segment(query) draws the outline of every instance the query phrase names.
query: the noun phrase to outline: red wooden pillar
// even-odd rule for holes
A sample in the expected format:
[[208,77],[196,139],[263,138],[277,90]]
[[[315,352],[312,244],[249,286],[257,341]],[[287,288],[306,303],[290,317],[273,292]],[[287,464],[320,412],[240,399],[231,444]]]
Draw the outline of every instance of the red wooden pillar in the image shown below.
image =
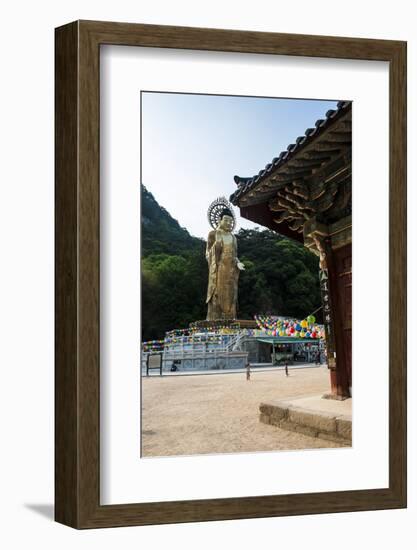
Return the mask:
[[326,256],[329,280],[329,289],[332,307],[332,320],[335,355],[334,360],[329,361],[331,390],[334,395],[340,398],[349,397],[352,383],[351,378],[351,244],[347,245],[336,251],[332,250],[328,242],[327,252]]
[[343,346],[345,359],[345,369],[348,387],[351,392],[352,384],[352,247],[351,243],[343,247],[339,248],[334,251],[334,255],[337,275],[337,289],[338,299],[341,317]]

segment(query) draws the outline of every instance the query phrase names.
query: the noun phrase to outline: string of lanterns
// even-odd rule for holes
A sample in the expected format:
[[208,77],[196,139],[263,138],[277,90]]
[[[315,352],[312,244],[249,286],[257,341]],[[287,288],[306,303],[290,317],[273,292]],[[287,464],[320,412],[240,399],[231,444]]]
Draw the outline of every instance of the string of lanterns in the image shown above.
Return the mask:
[[162,351],[164,347],[173,344],[207,343],[212,344],[218,344],[227,342],[227,336],[236,334],[240,330],[227,327],[223,327],[214,334],[207,329],[202,330],[194,329],[176,329],[166,333],[165,339],[161,340],[155,340],[147,341],[142,343],[142,348],[144,352],[155,351]]
[[233,334],[240,330],[240,326],[239,323],[235,323],[226,325],[211,323],[205,327],[193,326],[188,328],[182,329],[176,329],[166,332],[165,338],[184,336],[189,336],[199,333],[197,334],[213,333],[214,330],[216,333],[225,334]]
[[240,333],[247,336],[258,337],[262,336],[319,339],[324,338],[324,328],[316,323],[316,319],[314,315],[310,315],[301,321],[297,320],[268,315],[254,315],[258,329],[240,329],[239,324],[220,325],[203,327],[193,326],[189,328],[181,329],[176,329],[166,332],[165,339],[145,341],[142,345],[143,352],[148,352],[163,351],[164,347],[174,344],[192,344],[196,343],[215,344],[219,344],[227,342],[229,336]]
[[316,324],[316,319],[314,315],[310,315],[301,321],[288,319],[284,319],[280,317],[260,315],[255,315],[255,320],[260,330],[265,331],[268,335],[272,336],[319,339],[324,337],[324,329],[320,325]]
[[152,352],[163,351],[164,347],[164,340],[150,340],[152,341],[147,341],[142,343],[142,351],[145,352]]

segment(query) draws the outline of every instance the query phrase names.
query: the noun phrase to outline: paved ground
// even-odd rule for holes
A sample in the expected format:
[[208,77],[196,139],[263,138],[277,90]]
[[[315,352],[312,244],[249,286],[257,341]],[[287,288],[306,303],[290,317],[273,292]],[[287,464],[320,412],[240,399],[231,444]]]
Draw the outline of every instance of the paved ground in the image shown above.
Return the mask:
[[338,444],[281,429],[259,422],[259,405],[261,401],[275,399],[290,399],[296,397],[311,396],[327,392],[329,388],[329,375],[326,367],[306,369],[291,369],[288,378],[282,370],[252,372],[251,381],[246,381],[245,373],[239,373],[215,375],[146,377],[142,377],[142,456],[162,456],[244,452],[334,447]]

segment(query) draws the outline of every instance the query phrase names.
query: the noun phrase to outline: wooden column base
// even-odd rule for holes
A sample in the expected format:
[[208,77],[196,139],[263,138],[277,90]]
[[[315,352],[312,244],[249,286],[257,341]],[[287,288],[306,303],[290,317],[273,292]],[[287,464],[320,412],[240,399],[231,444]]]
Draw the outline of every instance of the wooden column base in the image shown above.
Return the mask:
[[331,399],[342,400],[350,398],[349,390],[343,387],[339,382],[337,374],[337,370],[333,368],[329,368],[330,376],[330,383],[331,389],[330,393],[324,394],[322,398]]

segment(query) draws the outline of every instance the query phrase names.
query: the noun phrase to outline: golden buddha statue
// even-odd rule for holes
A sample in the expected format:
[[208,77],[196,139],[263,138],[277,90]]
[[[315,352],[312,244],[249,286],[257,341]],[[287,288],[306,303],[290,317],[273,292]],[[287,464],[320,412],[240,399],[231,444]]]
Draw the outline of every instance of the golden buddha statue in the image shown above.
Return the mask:
[[235,236],[232,232],[235,226],[236,222],[232,207],[226,198],[222,197],[215,200],[210,206],[208,212],[209,221],[213,229],[208,235],[206,253],[209,271],[207,298],[206,302],[208,306],[207,315],[207,320],[211,321],[236,319],[239,272],[245,268],[237,256],[237,241]]

